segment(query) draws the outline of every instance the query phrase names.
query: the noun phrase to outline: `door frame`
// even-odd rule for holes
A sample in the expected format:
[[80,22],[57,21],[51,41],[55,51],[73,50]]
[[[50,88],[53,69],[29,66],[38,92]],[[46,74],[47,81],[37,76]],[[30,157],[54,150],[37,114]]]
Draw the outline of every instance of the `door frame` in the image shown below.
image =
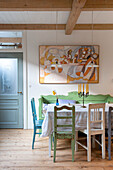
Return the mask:
[[23,53],[23,129],[28,129],[28,61],[27,57],[28,59],[27,52],[27,31],[25,30],[23,31],[22,32],[22,48],[20,49],[0,49],[0,53],[12,52],[16,53],[21,52]]
[[28,97],[27,99],[28,93],[28,92],[27,88],[28,90],[27,86],[28,87],[27,83],[28,85],[27,81],[28,82],[26,73],[27,71],[27,67],[26,56],[26,52],[24,53],[25,52],[21,49],[8,50],[10,49],[6,50],[0,50],[0,53],[22,53],[23,55],[23,129],[28,129]]

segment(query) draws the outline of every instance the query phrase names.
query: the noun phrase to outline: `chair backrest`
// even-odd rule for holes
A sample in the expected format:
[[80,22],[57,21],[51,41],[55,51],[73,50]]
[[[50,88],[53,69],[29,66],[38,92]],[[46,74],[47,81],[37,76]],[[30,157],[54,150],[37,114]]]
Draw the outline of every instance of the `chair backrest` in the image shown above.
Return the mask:
[[[62,137],[62,134],[61,136],[59,135],[60,136],[57,135],[57,138],[61,139],[61,138],[74,138],[75,136],[75,106],[67,106],[63,105],[65,106],[55,106],[54,109],[54,131],[56,135],[58,132],[58,129],[57,128],[70,128],[73,130],[69,131],[71,132],[69,137],[69,135],[65,135]],[[63,114],[65,111],[65,110],[69,110],[68,115],[65,113],[66,116],[62,115],[62,113],[60,112],[58,115],[58,111],[60,111],[63,110],[64,110]],[[65,120],[69,119],[67,120],[71,119],[70,122],[70,124],[65,124],[67,123],[62,121],[65,119]],[[60,124],[58,124],[58,121],[56,121],[61,119],[62,120]]]
[[37,120],[36,110],[35,105],[35,99],[33,97],[31,100],[31,104],[32,112],[34,127],[35,125],[35,120]]
[[89,104],[89,107],[87,119],[87,128],[91,129],[91,124],[93,124],[93,127],[97,127],[95,125],[100,123],[100,129],[103,129],[101,130],[105,129],[105,103],[100,103],[98,104]]

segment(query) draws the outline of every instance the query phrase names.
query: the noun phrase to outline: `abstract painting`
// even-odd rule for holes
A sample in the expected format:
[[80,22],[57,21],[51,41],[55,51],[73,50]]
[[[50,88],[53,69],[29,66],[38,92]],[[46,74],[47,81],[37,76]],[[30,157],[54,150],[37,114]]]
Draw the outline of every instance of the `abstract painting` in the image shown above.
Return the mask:
[[45,45],[39,47],[39,60],[40,58],[39,67],[40,71],[39,72],[39,81],[40,83],[44,83],[51,84],[49,83],[60,84],[66,83],[70,84],[89,83],[98,83],[99,81],[99,46],[97,45],[91,46],[93,45],[86,45],[66,46],[53,46]]

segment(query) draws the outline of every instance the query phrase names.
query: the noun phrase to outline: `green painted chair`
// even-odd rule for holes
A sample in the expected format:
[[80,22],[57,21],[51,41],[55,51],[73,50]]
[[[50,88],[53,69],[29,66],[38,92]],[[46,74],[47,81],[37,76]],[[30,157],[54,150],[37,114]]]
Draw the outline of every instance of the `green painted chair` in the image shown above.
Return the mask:
[[33,118],[34,130],[33,136],[32,149],[34,149],[35,135],[38,134],[42,134],[39,132],[37,133],[37,131],[36,133],[37,129],[42,129],[42,126],[43,120],[37,120],[36,110],[35,105],[35,100],[33,97],[31,100],[31,105]]
[[[57,139],[71,139],[72,156],[72,160],[74,163],[74,159],[75,143],[75,106],[67,106],[63,105],[65,106],[55,106],[54,109],[54,133],[53,131],[54,139],[54,157],[53,162],[55,162],[56,155],[56,151]],[[60,111],[64,109],[72,111],[70,112],[70,116],[66,115],[68,116],[62,116],[62,113],[59,117],[58,111]],[[58,120],[60,119],[70,119],[72,120],[70,124],[63,124],[63,122],[61,126],[61,124],[59,125],[57,121]],[[60,127],[65,128],[71,128],[71,131],[58,131],[58,127],[59,129]]]

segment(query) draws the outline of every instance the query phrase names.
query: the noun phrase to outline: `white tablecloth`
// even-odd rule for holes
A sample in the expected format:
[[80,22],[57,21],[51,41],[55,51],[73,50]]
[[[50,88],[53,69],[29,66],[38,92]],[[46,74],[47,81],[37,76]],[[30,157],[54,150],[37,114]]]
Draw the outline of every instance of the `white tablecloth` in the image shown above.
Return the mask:
[[[52,133],[54,126],[54,108],[55,104],[49,104],[47,108],[47,112],[44,119],[42,126],[42,132],[41,137],[45,137],[48,136]],[[84,105],[86,106],[86,108],[82,108],[81,105],[76,104],[75,107],[75,130],[84,129],[87,127],[87,116],[88,108],[88,104]],[[70,124],[70,122],[67,122],[71,120],[69,119],[59,119],[61,120],[57,120],[59,121],[58,124]],[[67,115],[69,116],[70,112],[71,111],[64,110],[66,111],[62,110],[64,111],[60,111],[58,112],[64,116]],[[106,110],[105,108],[106,116],[106,126],[107,128],[107,124],[108,110],[110,105],[108,104],[106,104]],[[66,129],[61,129],[64,130]]]

